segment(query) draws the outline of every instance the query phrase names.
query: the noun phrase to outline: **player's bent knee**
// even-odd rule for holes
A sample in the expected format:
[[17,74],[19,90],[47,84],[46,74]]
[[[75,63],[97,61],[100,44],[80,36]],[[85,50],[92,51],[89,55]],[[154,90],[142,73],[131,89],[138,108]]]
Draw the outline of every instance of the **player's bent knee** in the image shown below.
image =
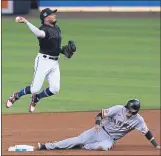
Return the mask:
[[60,88],[58,87],[50,87],[49,89],[54,95],[59,93]]
[[31,86],[31,89],[30,87],[31,91],[32,95],[34,93],[38,93],[40,91],[41,87],[37,87]]

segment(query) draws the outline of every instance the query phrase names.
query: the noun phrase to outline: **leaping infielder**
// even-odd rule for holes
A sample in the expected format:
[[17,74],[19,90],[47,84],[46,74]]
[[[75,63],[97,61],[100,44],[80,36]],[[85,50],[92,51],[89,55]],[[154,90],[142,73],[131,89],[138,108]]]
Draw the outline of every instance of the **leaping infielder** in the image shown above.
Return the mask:
[[128,133],[135,129],[141,132],[152,144],[156,149],[160,149],[160,145],[158,145],[153,136],[151,131],[148,128],[142,116],[137,113],[140,109],[140,104],[139,100],[135,99],[130,99],[125,106],[121,105],[117,105],[107,109],[102,109],[101,111],[96,117],[95,127],[90,129],[75,137],[66,139],[61,141],[51,143],[47,143],[43,144],[42,143],[38,143],[38,150],[44,150],[65,149],[69,149],[77,147],[82,149],[93,150],[110,150],[117,141],[123,137]]
[[[40,14],[41,26],[38,28],[32,24],[26,19],[23,17],[17,17],[16,20],[17,23],[24,23],[31,31],[37,38],[39,42],[39,52],[35,59],[34,71],[35,69],[33,80],[31,84],[25,87],[19,91],[18,92],[14,92],[12,96],[8,98],[7,102],[6,103],[6,108],[10,108],[13,104],[23,96],[30,94],[32,94],[31,99],[31,101],[28,108],[29,112],[34,112],[36,105],[40,99],[48,97],[55,95],[59,92],[60,88],[60,78],[59,59],[59,55],[61,54],[65,55],[65,57],[70,59],[76,51],[76,46],[74,41],[69,40],[67,45],[63,46],[62,45],[62,36],[60,27],[56,24],[57,22],[56,16],[57,8],[56,10],[52,10],[48,8],[43,9]],[[47,79],[49,86],[41,92],[39,93],[41,89],[45,79]]]

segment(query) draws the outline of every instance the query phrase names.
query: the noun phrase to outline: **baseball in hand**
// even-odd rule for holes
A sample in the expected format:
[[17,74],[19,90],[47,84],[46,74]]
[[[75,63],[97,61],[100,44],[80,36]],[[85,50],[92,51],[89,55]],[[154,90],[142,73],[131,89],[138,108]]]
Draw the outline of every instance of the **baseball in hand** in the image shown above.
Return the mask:
[[17,16],[15,20],[17,22],[22,18],[18,16]]

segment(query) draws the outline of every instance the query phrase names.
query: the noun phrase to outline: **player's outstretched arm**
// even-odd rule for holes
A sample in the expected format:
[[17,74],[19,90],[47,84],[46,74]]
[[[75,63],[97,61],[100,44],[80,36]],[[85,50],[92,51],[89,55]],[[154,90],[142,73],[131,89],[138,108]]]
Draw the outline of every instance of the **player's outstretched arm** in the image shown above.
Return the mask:
[[139,131],[144,135],[145,135],[145,136],[153,145],[156,149],[160,149],[160,147],[157,143],[152,134],[152,133],[147,126],[143,118],[143,117],[140,116],[139,121],[140,121],[135,127],[135,129]]
[[157,143],[154,137],[153,136],[151,131],[149,130],[145,135],[145,136],[153,145],[156,149],[160,149],[160,147]]
[[28,27],[37,37],[44,38],[45,36],[45,32],[44,31],[39,29],[28,21],[28,20],[23,17],[18,17],[20,16],[16,17],[16,20],[14,20],[18,23],[25,23]]

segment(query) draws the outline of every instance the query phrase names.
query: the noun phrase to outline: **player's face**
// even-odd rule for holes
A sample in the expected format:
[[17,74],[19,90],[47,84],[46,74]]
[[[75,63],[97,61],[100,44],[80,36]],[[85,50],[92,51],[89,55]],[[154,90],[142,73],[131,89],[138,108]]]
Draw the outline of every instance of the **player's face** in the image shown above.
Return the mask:
[[131,111],[127,110],[126,111],[126,115],[127,117],[131,117],[133,115]]
[[44,19],[47,23],[54,24],[56,23],[56,14],[52,13],[54,14],[52,14],[48,16]]
[[56,14],[52,13],[54,14],[49,15],[48,18],[48,22],[52,24],[54,22],[56,22]]

